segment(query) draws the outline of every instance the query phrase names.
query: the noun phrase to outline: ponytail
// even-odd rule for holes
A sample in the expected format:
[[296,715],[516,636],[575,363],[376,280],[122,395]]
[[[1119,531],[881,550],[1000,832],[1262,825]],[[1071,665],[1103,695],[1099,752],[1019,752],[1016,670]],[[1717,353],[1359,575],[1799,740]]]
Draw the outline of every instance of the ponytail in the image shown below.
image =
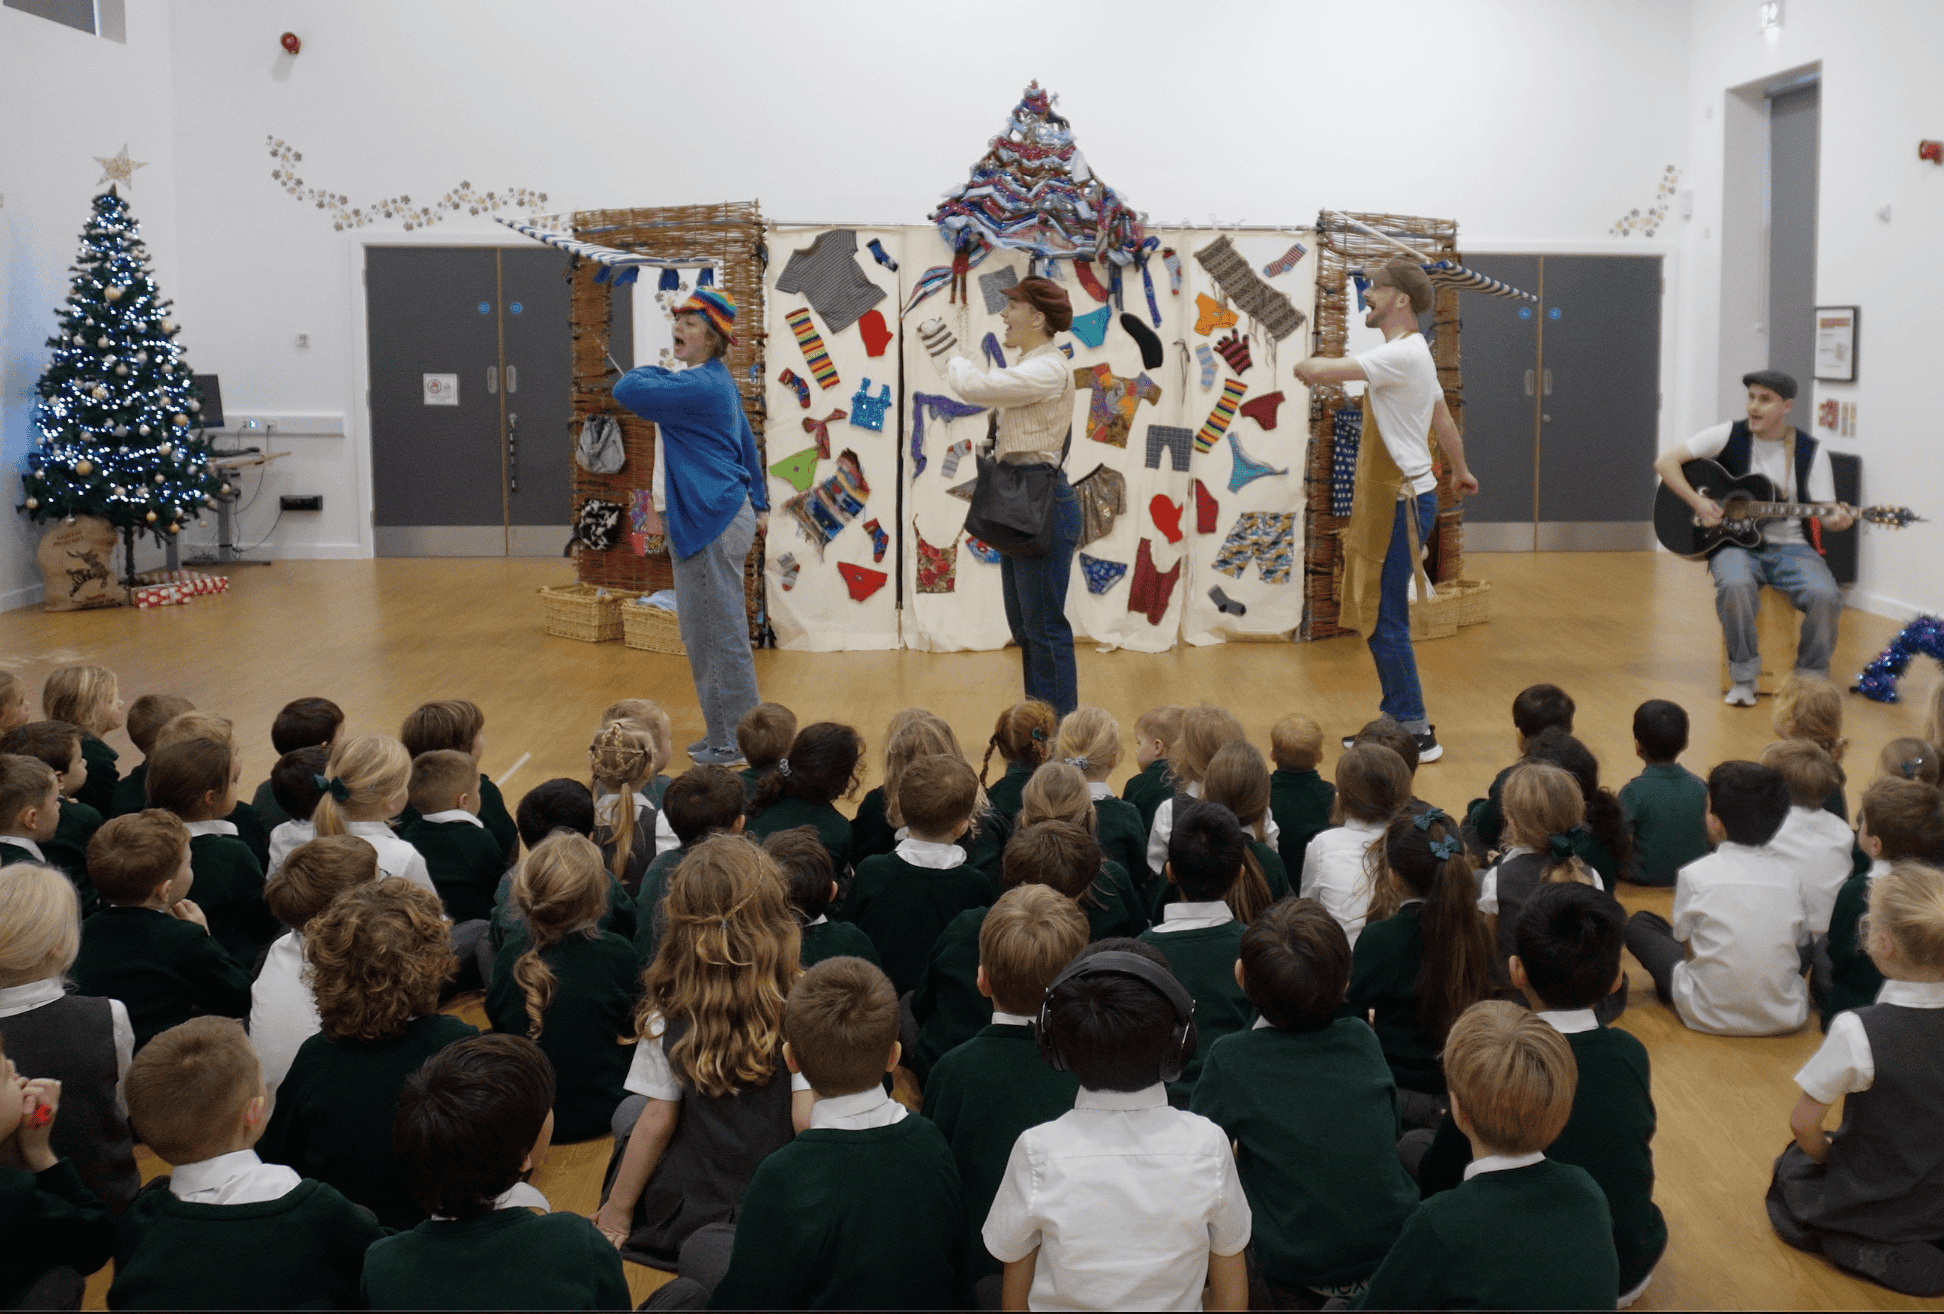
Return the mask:
[[533,849],[514,871],[511,897],[524,922],[529,945],[513,965],[512,975],[523,996],[528,1023],[528,1038],[536,1041],[541,1037],[545,1013],[552,1001],[558,979],[542,955],[572,934],[595,929],[606,910],[608,878],[597,846],[581,835],[556,831]]
[[1252,850],[1245,846],[1241,872],[1223,898],[1237,921],[1246,926],[1254,921],[1274,900],[1263,869]]
[[1035,698],[1008,707],[999,717],[981,764],[979,782],[984,788],[991,755],[996,749],[1006,762],[1036,768],[1051,757],[1059,726],[1057,714],[1051,705]]
[[1399,816],[1388,824],[1380,847],[1395,879],[1423,903],[1419,915],[1424,950],[1415,984],[1418,1026],[1425,1038],[1441,1046],[1453,1023],[1469,1006],[1490,996],[1495,955],[1490,931],[1477,906],[1477,888],[1470,858],[1449,816],[1433,808],[1417,816]]
[[609,860],[609,871],[616,881],[624,879],[634,847],[636,827],[635,792],[651,778],[657,756],[653,732],[641,722],[625,719],[608,723],[598,731],[590,747],[590,763],[596,800],[603,791],[617,795],[613,819],[607,828],[612,851]]

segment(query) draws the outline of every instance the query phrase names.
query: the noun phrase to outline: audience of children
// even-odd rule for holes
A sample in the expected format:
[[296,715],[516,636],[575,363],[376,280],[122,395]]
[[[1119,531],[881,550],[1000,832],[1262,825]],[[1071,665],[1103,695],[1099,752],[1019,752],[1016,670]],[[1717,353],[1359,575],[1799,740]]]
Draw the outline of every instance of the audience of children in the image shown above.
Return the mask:
[[[0,754],[0,865],[27,862],[45,865],[50,862],[43,846],[52,840],[59,828],[61,812],[60,774],[40,759],[16,754]],[[98,900],[93,887],[62,867],[63,874],[75,884],[85,912]]]
[[[999,715],[978,772],[978,784],[985,790],[989,805],[1010,826],[1019,810],[1024,786],[1035,770],[1054,756],[1059,717],[1051,705],[1036,699],[1017,703]],[[994,752],[1000,756],[1005,770],[999,780],[987,784],[987,777]]]
[[0,734],[31,721],[32,716],[25,686],[16,674],[9,671],[0,671]]
[[743,834],[745,827],[745,782],[736,774],[721,766],[705,765],[692,767],[670,783],[662,798],[660,820],[668,824],[679,842],[677,847],[658,854],[642,875],[635,899],[636,926],[634,937],[641,963],[652,961],[665,928],[659,909],[672,872],[696,843],[715,833]]
[[[896,795],[893,785],[897,772],[912,759],[945,750],[935,746],[940,739],[948,738],[957,745],[949,726],[924,708],[905,708],[895,714],[887,724],[883,739],[882,782],[865,792],[858,802],[851,823],[853,868],[867,858],[891,852],[897,842],[896,832],[902,823],[891,819],[894,812],[890,800]],[[919,722],[935,722],[937,732],[924,744],[905,734],[907,727]],[[959,753],[955,745],[950,751]]]
[[1642,772],[1623,787],[1618,798],[1630,830],[1635,859],[1631,879],[1643,885],[1672,886],[1680,868],[1708,853],[1711,847],[1706,827],[1707,791],[1705,782],[1677,763],[1689,742],[1689,720],[1685,710],[1669,700],[1644,701],[1635,711],[1632,726],[1636,752],[1644,764]]
[[101,738],[124,725],[124,708],[115,674],[98,665],[74,665],[53,669],[44,680],[41,697],[44,718],[76,725],[83,731],[82,751],[86,764],[86,778],[74,798],[106,817],[113,811],[114,793],[119,782],[118,753]]
[[659,750],[653,730],[647,722],[626,718],[604,722],[589,747],[594,823],[592,838],[599,846],[612,876],[631,897],[638,891],[648,866],[657,855],[660,808],[648,793],[659,766]]
[[[482,777],[472,754],[450,749],[434,749],[413,757],[409,790],[411,818],[397,831],[423,858],[434,889],[455,925],[490,918],[499,879],[506,870],[506,846],[486,824],[483,813]],[[511,848],[519,847],[511,816],[506,817],[507,827],[514,836]]]
[[1178,787],[1168,759],[1179,736],[1185,709],[1177,705],[1168,705],[1144,711],[1135,721],[1136,757],[1137,772],[1123,787],[1122,797],[1140,810],[1144,833],[1150,831],[1161,802],[1173,796]]
[[743,715],[736,728],[737,746],[745,761],[744,769],[737,773],[748,795],[752,798],[758,781],[781,760],[789,755],[798,731],[797,717],[790,709],[779,704],[766,702],[759,704]]
[[1825,941],[1836,896],[1852,872],[1852,851],[1856,838],[1848,823],[1822,806],[1832,791],[1839,788],[1836,765],[1819,745],[1798,738],[1773,742],[1761,752],[1758,762],[1782,774],[1792,803],[1784,823],[1768,845],[1774,856],[1794,872],[1809,935]]
[[1286,869],[1300,872],[1309,841],[1329,827],[1335,788],[1321,777],[1319,769],[1323,753],[1323,734],[1316,720],[1296,712],[1279,719],[1271,729],[1271,755],[1276,767],[1271,776],[1270,814],[1279,828],[1278,853]]
[[271,792],[278,815],[283,817],[270,832],[270,857],[265,869],[266,878],[273,878],[291,851],[317,837],[313,817],[318,800],[322,797],[330,750],[323,746],[310,746],[281,755],[265,785]]
[[[1516,696],[1512,705],[1512,717],[1520,762],[1529,757],[1533,743],[1545,730],[1557,728],[1571,735],[1577,707],[1570,695],[1556,685],[1543,683],[1527,687]],[[1485,798],[1472,800],[1468,807],[1464,827],[1475,850],[1481,856],[1499,848],[1504,819],[1500,806],[1500,794],[1513,767],[1506,767],[1494,779]]]
[[1599,877],[1603,888],[1611,890],[1619,880],[1631,877],[1633,854],[1632,838],[1622,806],[1613,792],[1599,785],[1599,762],[1583,743],[1564,730],[1556,728],[1542,732],[1532,743],[1527,763],[1545,763],[1559,767],[1571,776],[1581,792],[1584,811],[1583,829],[1569,834],[1574,853]]
[[[479,769],[485,749],[485,713],[471,700],[455,699],[424,703],[405,718],[398,738],[414,762],[429,753],[452,752],[468,756],[478,787],[464,791],[475,797],[469,810],[498,845],[503,867],[517,855],[519,843],[516,825],[496,784]],[[404,816],[407,823],[430,810],[413,801]]]
[[[1098,830],[1099,812],[1087,781],[1076,767],[1062,761],[1049,761],[1035,771],[1023,790],[1014,833],[1050,821],[1060,821],[1076,827],[1099,845],[1100,855],[1095,874],[1080,897],[1090,924],[1092,938],[1140,934],[1152,921],[1134,878],[1101,845]],[[995,888],[1009,888],[1011,882],[1000,878],[993,882]]]
[[1335,793],[1331,816],[1333,825],[1317,834],[1306,849],[1300,878],[1299,895],[1320,901],[1342,925],[1353,948],[1364,927],[1376,886],[1367,855],[1392,819],[1406,808],[1411,796],[1412,775],[1403,758],[1389,747],[1359,742],[1343,753],[1335,767]]
[[332,748],[319,786],[321,793],[311,816],[315,836],[350,834],[365,839],[377,852],[380,871],[386,876],[405,880],[436,896],[425,859],[412,844],[394,832],[389,823],[409,806],[412,760],[402,743],[387,736],[369,735],[340,740]]
[[1140,894],[1148,894],[1153,880],[1145,859],[1149,823],[1135,805],[1115,796],[1107,779],[1118,769],[1122,754],[1122,732],[1118,721],[1103,708],[1082,704],[1060,721],[1056,745],[1057,759],[1081,772],[1096,814],[1094,830],[1105,858],[1118,864]]
[[1935,786],[1940,783],[1941,762],[1937,750],[1926,740],[1915,737],[1899,737],[1886,744],[1879,755],[1878,774],[1919,781]]
[[830,957],[858,957],[879,966],[878,952],[866,934],[851,922],[833,921],[827,913],[839,896],[840,887],[829,855],[813,827],[805,826],[774,832],[763,841],[763,848],[779,868],[801,928],[800,964],[806,969]]
[[235,741],[232,722],[225,717],[192,709],[171,718],[156,734],[151,751],[159,751],[169,745],[193,739],[210,739],[227,746],[235,759],[230,811],[218,819],[227,823],[230,828],[217,833],[233,835],[243,843],[257,860],[259,867],[267,871],[269,858],[269,831],[253,808],[243,802],[234,786],[240,784],[241,751]]
[[1831,981],[1822,1002],[1822,1029],[1827,1032],[1837,1014],[1874,1003],[1885,980],[1869,953],[1862,927],[1873,882],[1899,861],[1938,862],[1935,856],[1944,843],[1944,802],[1935,786],[1895,778],[1878,779],[1865,790],[1860,803],[1857,842],[1870,866],[1845,882],[1832,909],[1827,945]]
[[864,747],[862,737],[850,726],[820,721],[798,731],[787,752],[757,782],[748,804],[747,834],[758,841],[779,830],[812,825],[830,856],[835,870],[842,874],[852,870],[850,822],[833,804],[853,797],[857,784],[857,774]]
[[1502,837],[1507,841],[1496,862],[1479,876],[1478,907],[1490,924],[1501,963],[1514,952],[1514,932],[1525,903],[1541,885],[1567,880],[1603,888],[1601,877],[1576,853],[1576,830],[1584,834],[1585,800],[1579,784],[1567,770],[1533,757],[1511,769],[1501,791]]
[[1774,731],[1780,738],[1806,740],[1822,748],[1836,765],[1838,785],[1823,805],[1838,817],[1847,818],[1849,812],[1845,793],[1847,778],[1841,765],[1849,743],[1843,732],[1842,692],[1827,679],[1792,674],[1776,694],[1772,720]]
[[236,809],[236,783],[240,775],[240,762],[233,745],[226,740],[198,737],[163,743],[149,759],[146,788],[152,807],[174,814],[190,834],[190,858],[198,904],[206,915],[210,934],[238,964],[253,972],[279,930],[263,903],[264,871],[260,863],[228,817]]
[[[342,709],[333,701],[320,697],[304,697],[285,704],[273,721],[271,731],[272,744],[280,760],[303,750],[322,749],[325,755],[314,773],[321,774],[330,750],[341,735],[345,719]],[[266,826],[273,830],[291,820],[307,820],[309,815],[291,812],[278,789],[274,772],[272,777],[260,784],[252,798],[252,806]],[[134,738],[133,708],[131,708],[130,737]]]
[[1224,745],[1211,758],[1204,772],[1202,799],[1228,808],[1244,829],[1249,852],[1243,877],[1232,891],[1230,902],[1239,920],[1250,922],[1266,906],[1290,894],[1287,870],[1277,849],[1266,841],[1271,824],[1271,773],[1259,749],[1240,739]]
[[28,722],[0,736],[0,754],[12,754],[37,759],[56,772],[58,817],[54,834],[38,844],[50,864],[67,873],[84,899],[84,907],[91,912],[95,897],[86,874],[86,847],[105,818],[94,809],[73,799],[85,781],[86,765],[81,753],[82,733],[78,727],[59,721]]
[[[1172,745],[1168,768],[1175,785],[1175,792],[1160,801],[1149,830],[1146,862],[1151,873],[1158,878],[1167,859],[1167,847],[1175,813],[1188,801],[1202,798],[1207,765],[1222,747],[1246,739],[1239,720],[1226,708],[1205,703],[1183,710],[1179,731]],[[1279,837],[1279,830],[1268,837],[1273,841]]]

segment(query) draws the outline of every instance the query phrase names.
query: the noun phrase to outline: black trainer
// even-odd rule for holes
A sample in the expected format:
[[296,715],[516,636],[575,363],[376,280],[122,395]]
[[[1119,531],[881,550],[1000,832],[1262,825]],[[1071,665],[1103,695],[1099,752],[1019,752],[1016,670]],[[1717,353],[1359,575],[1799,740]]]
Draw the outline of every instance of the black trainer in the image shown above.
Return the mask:
[[1435,726],[1429,726],[1426,731],[1413,735],[1417,746],[1420,764],[1434,762],[1441,758],[1444,750],[1437,740],[1435,734]]

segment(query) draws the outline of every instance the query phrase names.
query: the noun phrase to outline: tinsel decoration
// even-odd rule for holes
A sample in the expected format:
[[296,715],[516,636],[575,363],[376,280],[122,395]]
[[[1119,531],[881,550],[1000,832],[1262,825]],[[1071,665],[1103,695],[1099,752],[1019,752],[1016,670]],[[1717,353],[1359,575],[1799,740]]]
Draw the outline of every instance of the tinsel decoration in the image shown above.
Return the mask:
[[1908,623],[1885,650],[1864,669],[1853,689],[1874,701],[1891,704],[1898,701],[1897,682],[1907,669],[1914,656],[1928,656],[1944,664],[1944,622],[1935,616],[1920,615]]

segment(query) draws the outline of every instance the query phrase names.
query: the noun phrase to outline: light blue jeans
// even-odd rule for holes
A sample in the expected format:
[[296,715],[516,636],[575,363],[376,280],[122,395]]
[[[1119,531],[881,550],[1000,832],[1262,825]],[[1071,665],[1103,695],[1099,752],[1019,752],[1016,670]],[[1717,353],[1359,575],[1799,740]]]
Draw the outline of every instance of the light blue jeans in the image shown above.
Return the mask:
[[1377,618],[1367,642],[1377,669],[1382,691],[1381,712],[1399,721],[1411,733],[1425,733],[1428,725],[1409,629],[1409,601],[1413,568],[1408,523],[1403,512],[1408,505],[1414,507],[1418,517],[1420,546],[1428,537],[1437,519],[1437,493],[1431,491],[1399,504],[1381,574],[1381,599]]
[[1803,615],[1795,663],[1796,674],[1827,679],[1844,600],[1823,558],[1806,543],[1768,544],[1752,552],[1732,545],[1718,550],[1709,562],[1716,589],[1716,605],[1725,641],[1731,680],[1745,684],[1756,680],[1761,670],[1756,621],[1761,588],[1766,584],[1780,590]]
[[747,500],[722,533],[690,557],[672,559],[680,629],[712,752],[733,752],[736,748],[736,728],[742,716],[759,704],[745,605],[744,564],[755,537],[755,513]]

